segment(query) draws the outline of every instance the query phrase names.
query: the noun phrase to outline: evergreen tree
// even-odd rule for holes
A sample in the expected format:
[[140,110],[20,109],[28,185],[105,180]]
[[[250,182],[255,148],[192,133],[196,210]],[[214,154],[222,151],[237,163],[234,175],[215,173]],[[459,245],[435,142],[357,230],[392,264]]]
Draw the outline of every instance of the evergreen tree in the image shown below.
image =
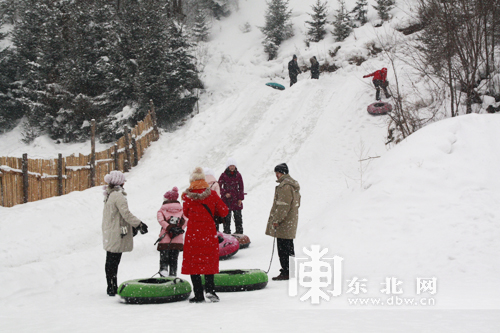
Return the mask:
[[288,0],[271,0],[267,2],[268,6],[265,17],[265,27],[260,28],[266,38],[263,42],[264,47],[270,61],[277,56],[277,50],[283,41],[293,36],[293,30],[292,23],[289,21],[291,16],[291,11],[288,7]]
[[7,48],[0,52],[0,132],[12,129],[16,124],[18,119],[22,118],[24,116],[25,110],[22,103],[18,100],[19,94],[18,82],[16,79],[18,65],[17,64],[15,54],[11,49]]
[[372,7],[377,11],[379,17],[384,21],[386,21],[390,18],[389,11],[390,11],[394,8],[395,4],[395,0],[376,0],[377,5]]
[[185,31],[185,27],[174,20],[168,27],[168,40],[167,67],[163,77],[166,83],[164,94],[166,98],[162,99],[153,99],[157,108],[157,116],[159,124],[165,126],[174,122],[191,113],[198,99],[197,95],[195,95],[196,89],[203,89],[203,84],[199,78],[195,63],[195,59],[190,53],[192,46]]
[[114,7],[105,0],[76,0],[69,3],[65,9],[67,16],[63,29],[63,35],[68,49],[64,51],[67,55],[60,64],[61,79],[59,84],[67,91],[67,101],[61,105],[56,115],[52,120],[50,131],[51,137],[68,141],[79,141],[87,139],[90,134],[89,128],[85,125],[90,123],[91,118],[99,122],[110,112],[115,112],[121,107],[112,94],[115,78],[112,61],[115,57],[113,48],[119,40],[113,30]]
[[367,22],[367,7],[368,5],[367,0],[356,0],[356,4],[351,13],[355,14],[354,15],[354,19],[358,21],[363,25]]
[[340,8],[336,12],[334,23],[334,31],[332,32],[338,42],[343,40],[348,37],[352,30],[352,25],[353,27],[352,21],[348,12],[346,9],[344,0],[338,0]]
[[197,16],[196,14],[194,25],[192,29],[193,33],[194,38],[195,37],[196,41],[207,41],[209,33],[209,28],[207,22],[207,17],[203,10],[198,10]]
[[23,83],[19,90],[23,92],[18,100],[23,106],[27,118],[25,130],[27,142],[34,139],[36,135],[50,129],[52,117],[56,116],[61,103],[65,101],[67,93],[59,84],[60,76],[60,69],[59,65],[66,55],[64,51],[67,49],[62,35],[64,20],[61,9],[65,4],[59,1],[45,0],[23,0],[21,4],[20,17],[14,28],[13,35],[13,42],[17,51],[20,77]]
[[325,26],[327,23],[327,2],[323,3],[319,0],[312,6],[314,14],[310,14],[312,21],[305,21],[309,26],[307,33],[309,41],[314,42],[318,42],[322,40],[326,34]]

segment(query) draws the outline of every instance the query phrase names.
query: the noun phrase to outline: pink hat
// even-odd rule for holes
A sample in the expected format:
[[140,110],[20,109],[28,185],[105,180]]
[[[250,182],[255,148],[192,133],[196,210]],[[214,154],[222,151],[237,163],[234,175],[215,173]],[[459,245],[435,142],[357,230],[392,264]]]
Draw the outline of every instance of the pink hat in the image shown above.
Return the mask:
[[104,181],[109,184],[112,185],[123,185],[125,182],[125,178],[124,174],[120,171],[115,170],[113,171],[112,171],[104,177]]
[[177,200],[179,195],[177,187],[173,187],[171,191],[167,191],[164,195],[164,198],[168,200],[175,201]]

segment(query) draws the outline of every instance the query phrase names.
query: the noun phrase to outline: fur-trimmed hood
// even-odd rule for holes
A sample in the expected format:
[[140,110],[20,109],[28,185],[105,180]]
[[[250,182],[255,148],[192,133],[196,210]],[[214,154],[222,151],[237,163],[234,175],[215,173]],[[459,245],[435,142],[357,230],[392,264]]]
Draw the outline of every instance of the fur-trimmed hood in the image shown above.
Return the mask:
[[207,198],[211,193],[211,189],[210,188],[206,188],[203,192],[199,193],[189,190],[191,189],[186,189],[182,194],[193,200],[203,200]]

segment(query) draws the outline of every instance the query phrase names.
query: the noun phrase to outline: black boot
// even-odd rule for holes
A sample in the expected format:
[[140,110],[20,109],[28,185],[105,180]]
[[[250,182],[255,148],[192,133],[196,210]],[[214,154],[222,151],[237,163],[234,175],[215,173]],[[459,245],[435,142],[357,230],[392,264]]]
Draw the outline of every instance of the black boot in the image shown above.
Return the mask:
[[223,233],[227,234],[231,234],[231,210],[225,218],[223,224]]
[[200,275],[191,275],[192,285],[193,283],[193,289],[195,296],[188,301],[191,303],[200,303],[205,302],[205,299],[203,293],[203,287]]
[[168,275],[168,266],[169,260],[168,251],[166,250],[160,250],[160,264],[159,275],[163,277]]
[[169,253],[169,276],[175,277],[176,276],[178,263],[179,250],[170,250]]
[[242,211],[240,210],[238,211],[234,211],[235,222],[235,226],[236,230],[235,233],[238,234],[243,234],[243,226],[242,215]]
[[116,294],[116,293],[113,282],[113,278],[108,276],[106,277],[107,281],[107,294],[110,296],[115,296]]
[[219,302],[220,300],[218,296],[215,292],[214,275],[205,275],[205,289],[206,293],[205,295],[208,300],[212,303]]

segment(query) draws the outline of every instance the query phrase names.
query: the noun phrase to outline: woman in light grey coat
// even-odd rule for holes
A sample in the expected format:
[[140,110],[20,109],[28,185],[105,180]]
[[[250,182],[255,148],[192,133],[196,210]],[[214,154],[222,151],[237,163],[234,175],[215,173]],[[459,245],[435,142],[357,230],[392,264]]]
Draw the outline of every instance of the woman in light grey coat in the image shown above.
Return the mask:
[[110,297],[116,295],[118,286],[117,279],[118,266],[120,262],[122,253],[132,251],[133,247],[133,236],[139,231],[143,234],[147,233],[147,226],[143,223],[129,211],[126,196],[123,186],[125,178],[122,172],[118,171],[112,171],[103,178],[108,185],[105,188],[104,197],[105,195],[102,225],[103,239],[103,246],[107,253],[106,258],[105,270],[107,282],[107,293]]

